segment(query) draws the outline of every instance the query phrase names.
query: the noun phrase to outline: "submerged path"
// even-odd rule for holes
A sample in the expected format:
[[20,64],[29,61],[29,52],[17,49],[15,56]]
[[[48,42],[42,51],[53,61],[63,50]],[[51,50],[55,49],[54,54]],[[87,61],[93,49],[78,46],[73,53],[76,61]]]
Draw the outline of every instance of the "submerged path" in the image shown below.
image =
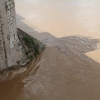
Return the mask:
[[0,100],[100,100],[100,9],[100,1],[98,0],[54,0],[20,0],[16,0],[17,23],[20,28],[27,32],[41,41],[46,44],[46,49],[35,59],[34,60],[31,65],[25,73],[19,76],[7,81],[0,83]]

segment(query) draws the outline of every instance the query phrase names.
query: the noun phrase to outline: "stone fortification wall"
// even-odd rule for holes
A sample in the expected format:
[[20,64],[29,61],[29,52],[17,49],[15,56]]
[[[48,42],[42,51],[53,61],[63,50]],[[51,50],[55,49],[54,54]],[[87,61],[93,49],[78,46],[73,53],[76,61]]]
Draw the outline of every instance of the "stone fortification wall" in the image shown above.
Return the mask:
[[[29,61],[40,52],[40,48],[42,48],[41,46],[42,44],[34,38],[33,38],[26,33],[19,29],[18,30],[17,32],[16,20],[15,7],[14,0],[0,0],[0,70],[3,69],[14,66],[26,64],[28,60]],[[26,45],[29,43],[31,45]]]
[[19,39],[18,41],[17,30],[16,22],[15,11],[15,7],[14,0],[0,0],[0,21],[1,19],[0,26],[1,33],[0,36],[1,34],[0,40],[1,38],[1,46],[0,48],[2,51],[0,55],[0,58],[3,60],[0,60],[1,61],[0,64],[0,69],[6,68],[12,66],[17,65],[18,61],[21,60],[21,55],[22,57],[20,49],[22,47],[18,46]]
[[5,58],[6,58],[5,51],[5,47],[4,44],[5,46],[4,39],[3,26],[2,20],[1,17],[1,10],[0,12],[0,69],[6,68],[7,67],[7,63]]

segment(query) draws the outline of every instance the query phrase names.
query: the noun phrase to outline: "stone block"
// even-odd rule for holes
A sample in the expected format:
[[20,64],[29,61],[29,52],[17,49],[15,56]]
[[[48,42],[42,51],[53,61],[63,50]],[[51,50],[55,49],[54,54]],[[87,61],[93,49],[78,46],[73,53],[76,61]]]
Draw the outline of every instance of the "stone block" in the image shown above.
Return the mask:
[[2,26],[0,24],[0,32],[2,30]]
[[13,2],[11,5],[11,8],[15,7],[14,6]]
[[6,5],[8,6],[10,4],[8,0],[7,0]]

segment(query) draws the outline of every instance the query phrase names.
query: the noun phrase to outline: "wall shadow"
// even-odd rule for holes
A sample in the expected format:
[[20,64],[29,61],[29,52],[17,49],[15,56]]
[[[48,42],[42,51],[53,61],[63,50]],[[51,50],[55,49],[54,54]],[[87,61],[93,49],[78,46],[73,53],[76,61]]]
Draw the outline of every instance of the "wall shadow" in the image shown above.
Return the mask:
[[[49,42],[47,41],[51,41],[51,38],[53,40],[57,37],[55,37],[49,33],[47,32],[40,32],[42,31],[39,32],[36,30],[27,25],[22,21],[26,19],[21,16],[17,14],[16,16],[17,22],[17,27],[20,28],[26,32],[32,36],[36,38],[44,43]],[[20,27],[20,26],[21,26],[22,27]],[[35,27],[35,26],[34,25],[34,27]]]
[[[78,36],[71,36],[59,38],[57,38],[51,34],[47,32],[39,32],[36,30],[27,25],[23,22],[21,21],[26,19],[21,16],[17,14],[16,16],[18,25],[19,25],[18,28],[20,28],[26,32],[29,32],[27,33],[34,37],[45,43],[52,43],[53,45],[53,42],[60,42],[62,44],[66,44],[66,42],[68,46],[69,44],[69,46],[74,48],[74,49],[78,51],[78,49],[82,49],[80,51],[80,53],[84,53],[92,51],[98,49],[97,45],[100,41],[99,39],[92,39],[88,37]],[[76,47],[77,45],[77,49]]]

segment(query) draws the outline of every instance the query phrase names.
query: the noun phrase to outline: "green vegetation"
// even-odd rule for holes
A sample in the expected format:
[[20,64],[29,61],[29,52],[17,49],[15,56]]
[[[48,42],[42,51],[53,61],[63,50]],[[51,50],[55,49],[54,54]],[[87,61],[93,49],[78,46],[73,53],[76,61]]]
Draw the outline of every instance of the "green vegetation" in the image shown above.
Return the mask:
[[27,55],[31,52],[35,52],[34,53],[35,56],[39,54],[39,44],[36,40],[36,39],[31,37],[27,35],[23,36],[22,38],[25,44],[28,48],[29,50],[25,52]]

